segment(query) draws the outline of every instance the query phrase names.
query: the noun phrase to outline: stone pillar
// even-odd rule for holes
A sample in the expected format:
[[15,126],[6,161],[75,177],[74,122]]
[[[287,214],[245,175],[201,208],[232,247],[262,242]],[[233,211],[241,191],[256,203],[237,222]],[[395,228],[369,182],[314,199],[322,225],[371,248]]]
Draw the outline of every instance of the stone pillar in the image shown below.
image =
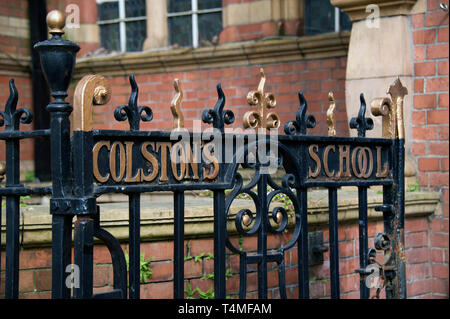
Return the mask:
[[143,51],[151,49],[167,47],[169,38],[168,30],[167,13],[167,0],[146,0],[147,24],[147,38],[144,42],[143,47]]
[[[381,117],[373,117],[370,113],[370,103],[374,98],[388,96],[386,93],[389,87],[398,76],[402,82],[408,89],[408,94],[405,98],[404,105],[404,111],[406,142],[406,153],[410,153],[412,134],[411,118],[413,101],[413,47],[412,34],[409,15],[424,12],[427,0],[413,0],[395,1],[379,0],[374,5],[374,0],[331,0],[332,4],[348,14],[353,23],[351,32],[346,73],[346,104],[348,119],[357,116],[360,105],[359,96],[363,92],[368,106],[366,116],[371,116],[375,123],[374,129],[366,132],[368,137],[381,137]],[[407,154],[405,168],[405,176],[410,177],[416,175],[415,161]],[[351,136],[356,136],[356,132],[350,131]],[[414,181],[410,179],[409,185]]]

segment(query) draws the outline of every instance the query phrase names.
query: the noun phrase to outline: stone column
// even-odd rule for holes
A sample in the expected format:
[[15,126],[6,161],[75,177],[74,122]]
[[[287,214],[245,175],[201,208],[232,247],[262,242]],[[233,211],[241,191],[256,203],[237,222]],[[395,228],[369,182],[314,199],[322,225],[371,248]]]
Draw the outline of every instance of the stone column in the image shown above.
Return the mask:
[[[398,76],[402,82],[408,89],[408,94],[405,98],[404,105],[404,111],[406,142],[406,153],[410,153],[412,134],[411,118],[413,98],[413,44],[409,15],[425,11],[426,0],[415,0],[393,1],[382,0],[375,2],[371,0],[331,0],[332,4],[348,14],[353,23],[351,33],[348,55],[346,75],[346,104],[348,119],[356,116],[360,106],[359,95],[363,92],[368,108],[367,116],[371,116],[376,124],[373,131],[367,131],[367,137],[381,137],[381,117],[373,117],[370,113],[370,103],[374,98],[388,96],[386,93],[389,87]],[[405,177],[414,176],[416,172],[415,163],[407,154],[405,168]],[[356,132],[350,131],[351,136],[356,136]]]
[[167,14],[167,0],[146,0],[147,24],[147,38],[144,42],[143,47],[143,51],[151,49],[167,47],[169,39],[168,29]]

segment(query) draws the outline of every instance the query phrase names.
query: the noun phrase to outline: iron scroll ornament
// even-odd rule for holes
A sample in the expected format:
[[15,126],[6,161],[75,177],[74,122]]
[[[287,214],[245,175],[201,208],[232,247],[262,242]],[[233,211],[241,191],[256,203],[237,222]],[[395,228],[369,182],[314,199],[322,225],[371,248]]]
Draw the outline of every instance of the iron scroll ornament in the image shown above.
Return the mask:
[[19,123],[25,124],[29,124],[32,122],[33,116],[31,111],[27,109],[22,108],[16,109],[18,101],[18,92],[15,86],[14,79],[9,79],[9,88],[10,94],[5,106],[5,111],[0,111],[0,127],[5,125],[6,131],[10,131],[19,130]]
[[213,109],[207,109],[203,111],[202,116],[202,122],[209,124],[213,124],[214,129],[219,129],[223,133],[224,131],[224,126],[225,124],[229,125],[233,123],[235,119],[234,113],[230,110],[225,110],[224,112],[224,107],[226,99],[220,83],[216,87],[217,89],[218,99]]
[[298,110],[296,114],[296,120],[287,122],[284,127],[284,132],[288,135],[305,135],[307,132],[307,128],[314,128],[316,125],[316,121],[314,116],[310,114],[307,114],[307,102],[301,90],[298,94],[300,104]]
[[128,105],[120,106],[116,108],[114,112],[114,116],[117,121],[124,121],[128,119],[131,131],[139,131],[140,127],[140,121],[147,122],[152,121],[153,117],[153,113],[150,107],[146,106],[138,106],[138,93],[139,91],[138,86],[135,80],[135,76],[133,74],[129,76],[129,80],[132,90],[129,99]]
[[[295,160],[283,158],[290,155],[283,145],[276,143],[276,147],[280,149],[278,161],[279,167],[285,166],[286,172],[281,181],[281,185],[277,184],[270,175],[262,173],[262,164],[258,162],[251,166],[246,163],[240,163],[244,167],[250,167],[255,169],[255,173],[249,182],[245,186],[242,176],[237,172],[238,164],[234,166],[233,188],[226,198],[225,205],[225,215],[227,220],[235,225],[238,234],[246,237],[254,235],[258,237],[258,241],[265,242],[269,233],[274,234],[282,234],[289,229],[292,229],[292,236],[287,243],[280,245],[275,252],[270,252],[263,248],[265,244],[258,245],[258,252],[254,254],[249,254],[235,245],[230,238],[228,233],[225,234],[225,245],[234,253],[239,254],[240,260],[240,287],[239,292],[240,298],[245,298],[246,294],[247,264],[258,263],[259,267],[265,268],[268,262],[276,262],[278,266],[279,289],[281,298],[286,298],[285,267],[284,252],[292,247],[298,242],[301,229],[301,215],[299,199],[291,189],[297,186],[295,170],[299,167],[287,168]],[[255,212],[248,208],[241,209],[233,216],[231,212],[231,207],[233,203],[242,193],[249,196],[255,207]],[[276,196],[282,194],[292,201],[293,212],[289,211],[283,207],[276,205],[271,210],[271,205],[275,203]],[[244,154],[258,142],[254,142],[247,145],[239,153],[245,161],[249,158]],[[258,285],[260,296],[264,297],[264,288]],[[266,186],[270,186],[272,190],[268,191]],[[238,157],[235,163],[239,163]],[[256,186],[257,191],[253,190]]]

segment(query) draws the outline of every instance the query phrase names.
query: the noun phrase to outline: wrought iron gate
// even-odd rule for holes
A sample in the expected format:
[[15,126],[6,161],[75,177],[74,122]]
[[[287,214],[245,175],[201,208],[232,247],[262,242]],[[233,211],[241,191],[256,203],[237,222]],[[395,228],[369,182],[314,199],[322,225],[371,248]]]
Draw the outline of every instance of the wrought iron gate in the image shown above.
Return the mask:
[[[257,109],[246,113],[243,122],[248,131],[225,133],[225,126],[234,123],[234,112],[225,109],[225,94],[217,84],[218,101],[214,107],[203,112],[202,121],[213,126],[208,133],[190,132],[183,129],[183,116],[180,107],[182,92],[179,81],[173,82],[176,93],[171,105],[174,124],[172,132],[140,131],[140,121],[151,121],[154,116],[150,107],[138,105],[138,86],[133,75],[130,76],[131,92],[128,105],[117,107],[114,112],[115,120],[129,122],[129,130],[97,130],[92,128],[92,113],[94,105],[107,103],[110,97],[109,84],[103,76],[87,75],[77,84],[74,95],[74,108],[65,100],[79,45],[62,38],[63,20],[59,12],[50,12],[47,20],[52,38],[35,45],[54,100],[46,107],[51,115],[51,128],[45,130],[19,131],[19,123],[31,123],[32,115],[28,109],[16,108],[19,98],[13,80],[9,80],[10,95],[4,110],[0,112],[0,126],[5,126],[5,131],[0,133],[0,139],[6,141],[6,185],[0,188],[0,198],[6,197],[6,298],[18,298],[19,266],[19,196],[34,194],[51,194],[50,209],[52,216],[52,298],[71,298],[72,292],[66,285],[67,267],[71,265],[72,227],[74,222],[74,262],[80,269],[80,286],[73,288],[73,298],[140,298],[140,194],[146,192],[173,191],[174,229],[174,298],[184,298],[184,191],[210,189],[213,193],[214,225],[214,298],[226,298],[226,272],[225,261],[227,248],[240,256],[240,299],[246,296],[246,269],[249,264],[257,264],[258,297],[267,299],[268,281],[267,262],[277,262],[280,296],[286,299],[285,268],[285,251],[297,245],[299,298],[309,298],[308,235],[307,192],[312,187],[328,188],[331,298],[339,298],[338,202],[337,189],[343,186],[358,186],[359,218],[360,287],[361,298],[370,298],[365,279],[377,269],[385,284],[387,298],[406,298],[404,243],[404,158],[403,99],[407,92],[398,79],[389,89],[390,98],[375,99],[371,104],[372,115],[383,117],[383,138],[365,138],[365,132],[373,128],[373,120],[365,117],[366,103],[361,93],[359,115],[350,121],[350,127],[357,130],[359,137],[336,137],[334,127],[334,99],[330,92],[330,107],[327,113],[329,137],[309,136],[307,130],[316,126],[315,118],[307,113],[307,101],[302,92],[298,93],[300,104],[295,120],[284,124],[284,134],[276,134],[281,123],[273,109],[276,103],[274,94],[263,92],[266,78],[262,69],[258,89],[249,93],[246,100]],[[19,168],[19,141],[24,138],[47,137],[51,142],[52,187],[27,187],[20,184]],[[129,199],[129,275],[127,288],[127,269],[123,251],[116,238],[100,227],[100,210],[95,198],[105,193],[124,193]],[[94,236],[104,242],[111,254],[114,278],[114,289],[108,293],[93,294],[93,258]],[[383,204],[375,209],[383,212],[384,233],[376,235],[374,247],[384,252],[383,262],[376,262],[376,250],[368,246],[367,189],[375,185],[383,185]],[[240,235],[257,237],[257,253],[248,254],[234,245],[227,232],[227,224],[231,221]],[[268,233],[281,233],[287,229],[292,231],[292,238],[275,251],[267,249]],[[230,213],[231,204],[241,194],[247,194],[256,209],[242,209],[234,215]],[[281,193],[292,201],[294,211],[288,211],[273,199]],[[241,167],[253,169],[254,175],[247,184],[237,170]],[[272,179],[272,169],[282,169],[285,173],[280,182]],[[71,138],[69,116],[73,112],[73,134]]]

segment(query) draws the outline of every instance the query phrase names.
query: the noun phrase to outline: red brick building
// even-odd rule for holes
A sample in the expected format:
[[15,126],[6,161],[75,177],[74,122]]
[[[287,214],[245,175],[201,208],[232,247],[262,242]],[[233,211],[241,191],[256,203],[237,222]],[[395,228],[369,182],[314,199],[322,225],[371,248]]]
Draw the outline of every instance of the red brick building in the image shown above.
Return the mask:
[[[67,13],[66,37],[80,45],[73,85],[84,75],[94,73],[108,77],[112,90],[112,98],[108,104],[96,107],[94,113],[95,128],[110,129],[127,129],[127,123],[114,121],[113,111],[115,106],[126,104],[130,93],[128,74],[135,74],[139,89],[139,104],[152,106],[154,121],[140,125],[142,130],[169,130],[172,126],[169,104],[173,94],[173,79],[179,78],[184,94],[182,105],[186,128],[192,128],[193,120],[200,120],[203,109],[212,107],[216,100],[215,86],[220,82],[227,98],[226,107],[235,111],[236,127],[242,126],[242,117],[249,107],[246,100],[247,92],[256,87],[259,80],[259,68],[263,67],[267,77],[267,89],[276,95],[276,111],[283,123],[294,118],[298,105],[297,91],[302,90],[308,102],[308,109],[316,118],[318,125],[309,134],[327,135],[326,115],[329,90],[333,91],[336,102],[336,128],[338,136],[353,135],[347,122],[358,113],[360,92],[364,93],[367,101],[384,96],[390,84],[399,76],[408,91],[405,103],[407,161],[406,165],[407,187],[414,191],[417,181],[421,191],[429,191],[425,197],[411,198],[411,216],[407,215],[406,232],[408,296],[420,298],[448,298],[449,156],[449,67],[448,0],[378,1],[375,7],[368,1],[344,0],[228,0],[209,1],[130,0],[46,0],[47,11],[58,9]],[[8,79],[14,77],[19,93],[19,106],[45,112],[44,105],[33,105],[32,59],[30,47],[30,17],[27,0],[0,1],[0,108],[8,98]],[[51,251],[47,248],[38,249],[39,243],[29,237],[29,248],[23,251],[22,296],[48,296],[48,282]],[[143,286],[145,297],[155,297],[155,291],[166,291],[165,297],[171,297],[170,254],[172,242],[163,237],[143,243],[142,250],[153,256],[153,275],[151,283]],[[341,258],[346,260],[341,281],[343,296],[358,297],[358,281],[354,271],[357,267],[357,224],[348,219],[341,229]],[[110,283],[110,265],[102,247],[98,246],[96,284],[99,289],[107,289]],[[24,140],[21,145],[22,171],[33,171],[41,149],[33,147],[32,141]],[[192,283],[209,288],[200,278],[211,270],[210,260],[202,259],[201,263],[192,263]],[[329,280],[312,280],[311,297],[329,296]],[[196,239],[192,232],[192,256],[200,254],[212,244],[209,239]],[[330,278],[325,265],[313,269],[314,278]],[[367,136],[381,136],[381,121],[374,117],[375,127]],[[382,221],[376,220],[369,227],[372,236],[382,229]],[[294,284],[296,271],[292,270],[288,282]],[[0,161],[4,160],[4,145],[0,143]],[[31,129],[33,125],[22,125],[23,130]],[[321,230],[324,225],[317,221],[316,227]]]

